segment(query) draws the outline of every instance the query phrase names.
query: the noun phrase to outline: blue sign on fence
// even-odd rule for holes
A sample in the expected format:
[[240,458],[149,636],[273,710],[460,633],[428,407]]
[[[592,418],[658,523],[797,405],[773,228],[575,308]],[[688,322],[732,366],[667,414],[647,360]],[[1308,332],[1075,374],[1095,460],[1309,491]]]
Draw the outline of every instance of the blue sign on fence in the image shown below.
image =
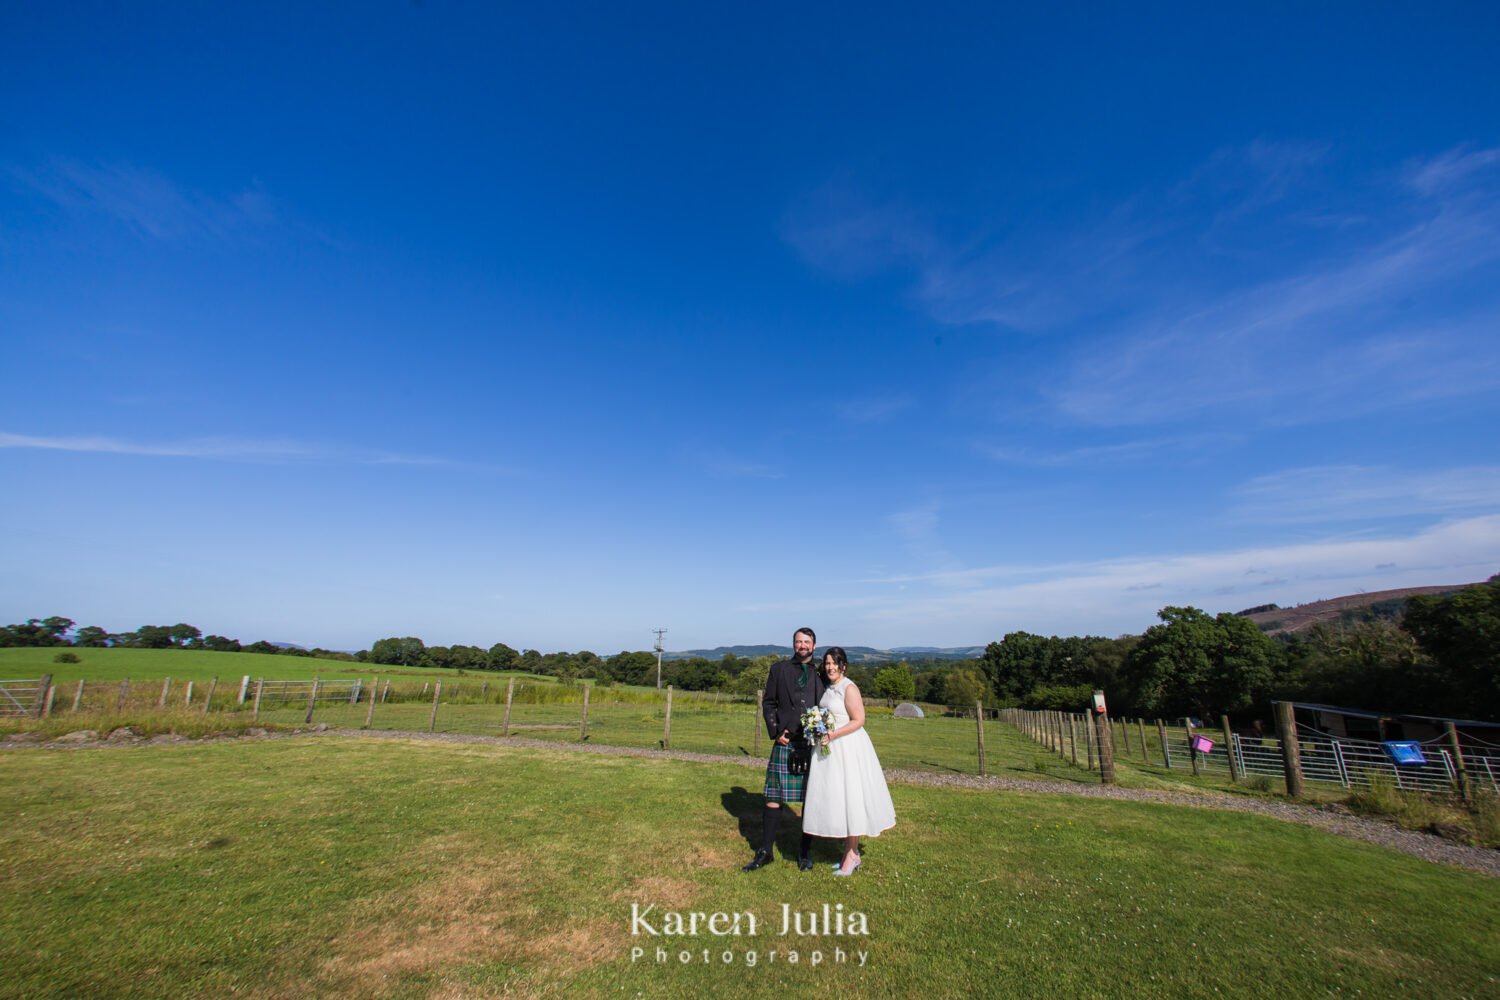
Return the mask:
[[1427,763],[1419,743],[1415,742],[1393,741],[1387,741],[1382,744],[1386,751],[1396,764],[1409,764],[1422,765]]

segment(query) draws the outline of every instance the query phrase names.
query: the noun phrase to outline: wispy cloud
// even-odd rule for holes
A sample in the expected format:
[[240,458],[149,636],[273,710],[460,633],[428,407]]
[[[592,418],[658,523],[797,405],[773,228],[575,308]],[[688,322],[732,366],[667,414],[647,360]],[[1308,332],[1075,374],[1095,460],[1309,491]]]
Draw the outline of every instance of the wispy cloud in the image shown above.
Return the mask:
[[715,478],[765,480],[777,480],[785,477],[785,471],[769,464],[744,459],[724,453],[700,454],[697,461],[707,474]]
[[1212,433],[1138,439],[1095,445],[1049,449],[1032,445],[1021,445],[978,443],[974,446],[978,452],[996,461],[1008,464],[1039,467],[1096,466],[1103,464],[1126,464],[1147,460],[1155,460],[1166,454],[1180,454],[1198,452],[1239,440],[1239,436],[1225,433]]
[[835,404],[832,408],[833,414],[842,421],[853,424],[866,424],[882,422],[909,410],[915,405],[915,400],[909,396],[892,396],[875,398],[853,398]]
[[1465,583],[1484,579],[1500,569],[1500,514],[1452,521],[1406,535],[1330,539],[1308,543],[1185,554],[1116,559],[1051,566],[1007,566],[945,574],[887,578],[887,584],[923,581],[942,587],[923,594],[908,588],[865,612],[866,621],[912,631],[939,630],[950,635],[993,636],[1015,628],[1069,633],[1137,631],[1151,622],[1160,606],[1192,604],[1215,612],[1266,601],[1288,604],[1358,592],[1427,583]]
[[943,323],[991,325],[1007,332],[1067,335],[1069,354],[1037,377],[1036,390],[1053,410],[1072,421],[1097,426],[1148,425],[1220,412],[1273,424],[1293,424],[1491,390],[1500,385],[1500,150],[1461,148],[1387,171],[1356,176],[1337,174],[1336,151],[1326,144],[1261,142],[1217,152],[1181,182],[1163,191],[1141,193],[1087,219],[1055,213],[1046,229],[981,222],[970,233],[950,236],[918,207],[862,199],[840,187],[818,193],[792,211],[783,230],[790,243],[811,266],[850,277],[893,269],[913,274],[912,296],[929,315]]
[[1337,465],[1290,469],[1252,479],[1237,489],[1237,502],[1228,513],[1229,518],[1262,523],[1314,523],[1357,522],[1394,517],[1489,512],[1500,510],[1500,466],[1477,466],[1421,472],[1404,471],[1385,467]]
[[0,432],[0,449],[29,449],[94,454],[252,462],[311,462],[320,461],[372,465],[447,466],[474,466],[470,463],[435,456],[413,455],[362,449],[339,448],[286,440],[253,440],[229,438],[199,438],[180,441],[146,442],[91,435],[73,436],[42,436]]
[[12,167],[9,172],[18,183],[73,215],[108,217],[144,237],[167,241],[207,236],[217,238],[270,226],[279,222],[272,200],[262,191],[252,187],[217,197],[182,187],[158,172],[122,163],[93,165],[56,157],[37,167]]
[[920,565],[946,571],[957,567],[959,562],[946,547],[940,535],[940,505],[934,500],[918,506],[891,514],[886,519],[900,543],[911,558]]

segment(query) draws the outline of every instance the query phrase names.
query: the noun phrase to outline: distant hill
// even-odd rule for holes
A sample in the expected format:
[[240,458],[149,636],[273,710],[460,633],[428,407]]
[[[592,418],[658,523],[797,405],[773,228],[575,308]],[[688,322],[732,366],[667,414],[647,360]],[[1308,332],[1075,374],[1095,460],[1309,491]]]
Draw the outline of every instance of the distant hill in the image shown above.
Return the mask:
[[1290,608],[1279,608],[1274,605],[1257,607],[1238,614],[1254,622],[1263,632],[1273,635],[1297,633],[1318,624],[1381,619],[1398,620],[1407,597],[1419,595],[1442,595],[1456,592],[1477,584],[1404,588],[1344,596],[1309,603]]
[[[898,647],[887,649],[858,646],[844,646],[852,663],[882,663],[913,659],[964,659],[975,658],[983,654],[985,646],[953,647]],[[663,652],[663,660],[676,660],[698,657],[720,661],[727,653],[743,659],[769,655],[789,658],[792,654],[791,646],[765,645],[738,645],[703,649]]]

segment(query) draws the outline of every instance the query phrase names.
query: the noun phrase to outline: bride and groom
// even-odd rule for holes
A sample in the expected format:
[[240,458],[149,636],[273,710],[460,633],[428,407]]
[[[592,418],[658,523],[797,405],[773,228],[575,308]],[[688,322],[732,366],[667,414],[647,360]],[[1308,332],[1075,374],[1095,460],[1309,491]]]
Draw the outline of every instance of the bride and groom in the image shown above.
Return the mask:
[[[843,649],[833,646],[825,652],[821,672],[813,658],[817,638],[811,628],[799,628],[793,637],[793,658],[772,665],[761,704],[767,731],[773,742],[765,776],[762,844],[743,871],[752,871],[769,864],[780,819],[787,805],[804,803],[799,869],[812,870],[811,849],[813,836],[843,839],[844,853],[834,874],[851,875],[860,867],[859,838],[875,837],[895,824],[895,813],[881,767],[864,724],[865,713],[859,689],[847,676],[847,658]],[[830,732],[820,740],[825,750],[811,746],[805,739],[802,724],[803,713],[816,706],[829,710],[834,720]]]

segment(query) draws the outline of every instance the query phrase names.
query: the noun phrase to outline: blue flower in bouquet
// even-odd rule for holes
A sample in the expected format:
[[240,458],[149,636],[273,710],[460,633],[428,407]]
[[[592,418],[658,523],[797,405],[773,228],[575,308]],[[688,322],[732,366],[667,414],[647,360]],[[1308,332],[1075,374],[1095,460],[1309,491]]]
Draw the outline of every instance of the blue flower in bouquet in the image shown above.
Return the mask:
[[829,747],[821,743],[823,737],[831,733],[834,727],[833,715],[830,710],[819,707],[813,707],[806,710],[801,717],[801,724],[805,737],[809,744],[818,747],[820,756],[827,756],[830,751]]

